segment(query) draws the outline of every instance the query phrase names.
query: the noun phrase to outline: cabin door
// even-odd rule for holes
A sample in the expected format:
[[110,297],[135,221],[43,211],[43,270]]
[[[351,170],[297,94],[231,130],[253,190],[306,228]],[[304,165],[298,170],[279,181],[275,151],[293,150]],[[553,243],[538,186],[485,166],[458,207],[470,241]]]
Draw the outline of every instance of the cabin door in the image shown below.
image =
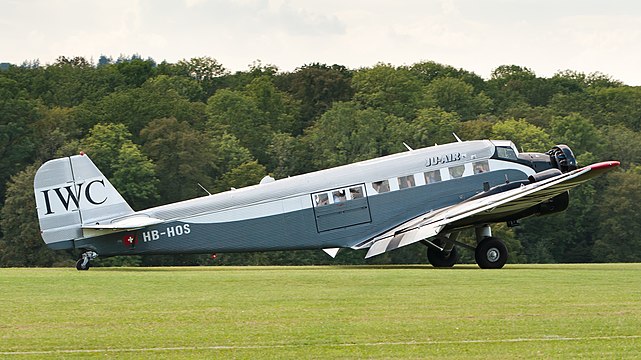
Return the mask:
[[371,217],[368,199],[364,184],[357,184],[350,186],[324,191],[311,194],[314,209],[317,231],[320,232],[348,227],[371,222]]

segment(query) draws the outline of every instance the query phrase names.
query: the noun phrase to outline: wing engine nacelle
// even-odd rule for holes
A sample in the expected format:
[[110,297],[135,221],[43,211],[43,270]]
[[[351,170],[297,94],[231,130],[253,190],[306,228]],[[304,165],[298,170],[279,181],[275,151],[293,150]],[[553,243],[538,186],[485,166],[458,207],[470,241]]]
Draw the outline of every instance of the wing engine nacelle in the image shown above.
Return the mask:
[[536,206],[536,211],[533,213],[536,215],[546,215],[555,213],[563,211],[567,209],[569,205],[569,193],[567,191],[547,201]]
[[528,179],[530,183],[540,182],[541,181],[552,177],[557,176],[562,174],[562,171],[558,169],[554,168],[553,169],[549,169],[529,176]]
[[538,216],[547,215],[560,212],[566,210],[569,205],[569,193],[567,191],[546,201],[514,214],[495,220],[495,222],[511,222],[531,216]]
[[[544,202],[510,215],[498,218],[490,218],[487,222],[509,222],[516,221],[520,219],[535,215],[546,215],[563,211],[569,206],[569,193],[567,191],[559,195]],[[528,180],[516,181],[495,186],[470,198],[470,200],[473,200],[493,195],[520,187],[526,185],[538,182],[557,176],[562,175],[562,170],[555,168],[551,168],[529,176]]]
[[[566,210],[569,205],[569,193],[567,191],[545,202],[539,204],[531,208],[526,210],[522,217],[526,217],[532,215],[545,215],[563,211]],[[554,168],[543,171],[529,176],[528,179],[531,183],[539,182],[562,174],[562,170]],[[574,163],[576,165],[575,160]]]
[[[566,210],[569,205],[569,193],[567,191],[542,203],[536,205],[518,213],[513,215],[506,219],[506,221],[513,221],[534,215],[540,216],[560,212]],[[552,168],[529,176],[527,180],[531,183],[535,183],[557,176],[562,175],[562,170],[557,168]],[[576,161],[573,162],[576,166]]]
[[562,174],[560,170],[556,169],[549,169],[529,176],[527,180],[515,181],[495,186],[485,191],[475,195],[470,198],[470,200],[473,200],[493,195],[510,190],[529,184],[541,181],[552,177],[557,176]]

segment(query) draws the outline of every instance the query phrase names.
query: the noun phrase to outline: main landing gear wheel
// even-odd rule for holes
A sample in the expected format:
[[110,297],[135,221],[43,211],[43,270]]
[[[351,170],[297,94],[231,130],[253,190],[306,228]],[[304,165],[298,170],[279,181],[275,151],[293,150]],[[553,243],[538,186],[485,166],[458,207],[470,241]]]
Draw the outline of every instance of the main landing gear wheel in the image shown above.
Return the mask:
[[504,243],[499,239],[495,237],[487,237],[478,244],[475,251],[475,258],[479,267],[485,269],[501,269],[505,264],[508,257],[508,252]]
[[458,262],[459,258],[457,247],[453,247],[449,252],[440,250],[432,246],[428,246],[427,252],[427,256],[430,263],[433,266],[437,268],[451,267]]

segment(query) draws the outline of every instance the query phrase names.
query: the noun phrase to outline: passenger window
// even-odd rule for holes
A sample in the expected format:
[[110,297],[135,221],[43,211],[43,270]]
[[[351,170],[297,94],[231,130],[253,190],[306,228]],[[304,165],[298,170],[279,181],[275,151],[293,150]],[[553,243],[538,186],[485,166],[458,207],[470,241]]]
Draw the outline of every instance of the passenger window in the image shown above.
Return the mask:
[[389,181],[387,180],[383,180],[381,181],[377,181],[372,183],[372,188],[378,193],[382,193],[389,192],[390,190]]
[[338,203],[346,201],[346,193],[344,189],[340,190],[333,191],[332,196],[333,194],[333,203]]
[[463,176],[465,170],[465,166],[463,165],[460,165],[451,167],[449,169],[448,168],[451,178],[459,178]]
[[489,164],[487,160],[483,161],[480,161],[473,164],[474,174],[478,174],[488,172],[489,170]]
[[318,194],[314,195],[315,205],[316,207],[320,206],[324,206],[329,204],[329,198],[327,194],[325,193],[321,193],[323,194]]
[[351,187],[349,190],[349,194],[350,192],[351,199],[356,199],[364,197],[362,185],[357,187]]
[[413,187],[415,186],[415,182],[414,177],[413,175],[407,175],[409,176],[399,177],[398,179],[399,189],[403,189]]
[[435,170],[433,171],[426,172],[424,173],[425,183],[428,184],[442,181],[441,177],[440,170]]

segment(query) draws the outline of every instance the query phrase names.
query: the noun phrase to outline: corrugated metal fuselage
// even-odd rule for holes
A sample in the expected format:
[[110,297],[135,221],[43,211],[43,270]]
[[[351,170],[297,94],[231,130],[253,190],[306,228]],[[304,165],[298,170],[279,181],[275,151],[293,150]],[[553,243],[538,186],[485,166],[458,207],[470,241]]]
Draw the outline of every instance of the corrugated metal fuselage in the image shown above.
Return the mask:
[[[73,241],[72,247],[96,251],[100,256],[146,254],[235,252],[354,247],[397,225],[424,213],[458,203],[482,191],[486,182],[493,186],[509,181],[525,180],[534,171],[526,166],[489,159],[495,154],[495,146],[490,140],[451,144],[407,152],[290,178],[141,211],[135,215],[164,219],[164,223],[130,231],[94,233]],[[319,196],[337,194],[341,192],[355,191],[346,201],[335,199],[326,204],[319,204]],[[491,168],[478,173],[472,166],[480,161],[490,161]],[[391,188],[386,192],[374,186],[381,181],[387,181]],[[465,175],[450,175],[449,169],[459,166]],[[438,172],[439,181],[431,183],[428,179],[429,172]],[[412,177],[412,185],[403,189],[402,177]],[[71,244],[58,244],[58,248],[67,247]]]

